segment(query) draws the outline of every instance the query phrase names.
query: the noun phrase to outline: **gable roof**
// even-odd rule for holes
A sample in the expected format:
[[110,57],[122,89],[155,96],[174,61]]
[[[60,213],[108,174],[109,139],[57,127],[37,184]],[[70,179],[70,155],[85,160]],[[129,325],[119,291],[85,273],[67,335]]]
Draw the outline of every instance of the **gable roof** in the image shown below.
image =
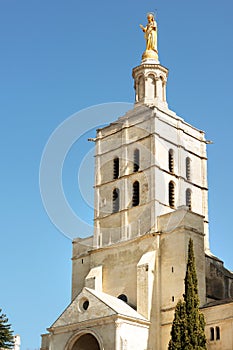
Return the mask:
[[[148,320],[123,301],[115,297],[108,294],[85,287],[79,295],[73,300],[59,317],[52,325],[50,328],[60,327],[64,327],[72,324],[76,324],[81,323],[86,321],[99,320],[107,317],[116,315],[123,316],[127,317],[136,321],[149,322]],[[88,302],[88,306],[85,310],[82,306],[86,300]]]
[[131,307],[125,302],[118,298],[110,295],[103,292],[101,292],[88,288],[84,288],[88,291],[93,295],[95,296],[107,306],[113,310],[116,314],[124,315],[125,316],[143,320],[146,321],[147,319],[140,314]]

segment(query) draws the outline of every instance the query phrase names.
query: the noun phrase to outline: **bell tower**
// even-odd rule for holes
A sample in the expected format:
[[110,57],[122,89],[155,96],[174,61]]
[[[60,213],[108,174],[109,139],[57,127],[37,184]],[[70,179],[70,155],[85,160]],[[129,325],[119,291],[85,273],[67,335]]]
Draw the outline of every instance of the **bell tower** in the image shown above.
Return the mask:
[[133,69],[134,86],[136,94],[134,108],[114,122],[107,126],[97,130],[96,145],[95,186],[95,213],[94,246],[98,248],[133,239],[139,236],[156,233],[158,229],[157,217],[172,212],[181,207],[185,207],[194,212],[204,217],[205,227],[205,246],[208,251],[208,203],[206,142],[204,132],[187,123],[168,107],[166,99],[166,89],[168,70],[160,64],[158,56],[157,41],[157,25],[152,12],[147,15],[148,22],[146,26],[139,25],[145,34],[146,49],[142,56],[141,64]]

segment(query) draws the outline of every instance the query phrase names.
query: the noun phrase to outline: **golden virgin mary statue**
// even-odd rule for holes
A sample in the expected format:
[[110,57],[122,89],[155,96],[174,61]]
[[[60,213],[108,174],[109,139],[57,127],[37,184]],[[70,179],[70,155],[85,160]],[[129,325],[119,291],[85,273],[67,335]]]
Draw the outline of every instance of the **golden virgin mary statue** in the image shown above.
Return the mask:
[[146,46],[146,50],[143,54],[141,59],[145,59],[149,58],[158,61],[157,39],[157,24],[155,20],[154,15],[153,13],[149,13],[148,12],[147,17],[148,22],[146,26],[140,25],[140,27],[143,31],[145,34]]

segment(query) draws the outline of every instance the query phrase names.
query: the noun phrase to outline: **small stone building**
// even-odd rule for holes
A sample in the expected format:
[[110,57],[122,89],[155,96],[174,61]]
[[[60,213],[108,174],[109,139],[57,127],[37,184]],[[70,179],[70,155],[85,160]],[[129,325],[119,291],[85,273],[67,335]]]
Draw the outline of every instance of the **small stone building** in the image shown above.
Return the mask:
[[173,111],[169,109],[166,99],[166,89],[168,69],[159,64],[158,59],[147,57],[133,70],[133,74],[136,99],[134,108],[109,125],[97,130],[95,142],[95,196],[94,235],[84,239],[77,238],[73,242],[72,296],[71,303],[42,337],[41,350],[166,350],[168,345],[175,306],[184,293],[184,281],[187,258],[188,242],[191,236],[194,243],[199,289],[200,305],[206,319],[207,349],[233,350],[233,274],[224,267],[223,262],[211,254],[209,247],[207,166],[206,142],[204,132],[187,123]]

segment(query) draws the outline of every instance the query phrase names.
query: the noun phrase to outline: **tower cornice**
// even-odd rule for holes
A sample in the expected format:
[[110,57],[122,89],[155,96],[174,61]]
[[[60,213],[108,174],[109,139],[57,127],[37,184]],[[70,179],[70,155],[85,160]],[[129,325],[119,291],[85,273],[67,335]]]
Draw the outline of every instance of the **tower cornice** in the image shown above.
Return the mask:
[[168,75],[169,69],[159,64],[151,63],[143,63],[138,66],[134,67],[132,71],[133,78],[135,77],[135,73],[136,73],[143,70],[143,69],[147,69],[147,70],[151,69],[155,74],[155,70],[158,71],[156,70],[161,70],[163,72]]

